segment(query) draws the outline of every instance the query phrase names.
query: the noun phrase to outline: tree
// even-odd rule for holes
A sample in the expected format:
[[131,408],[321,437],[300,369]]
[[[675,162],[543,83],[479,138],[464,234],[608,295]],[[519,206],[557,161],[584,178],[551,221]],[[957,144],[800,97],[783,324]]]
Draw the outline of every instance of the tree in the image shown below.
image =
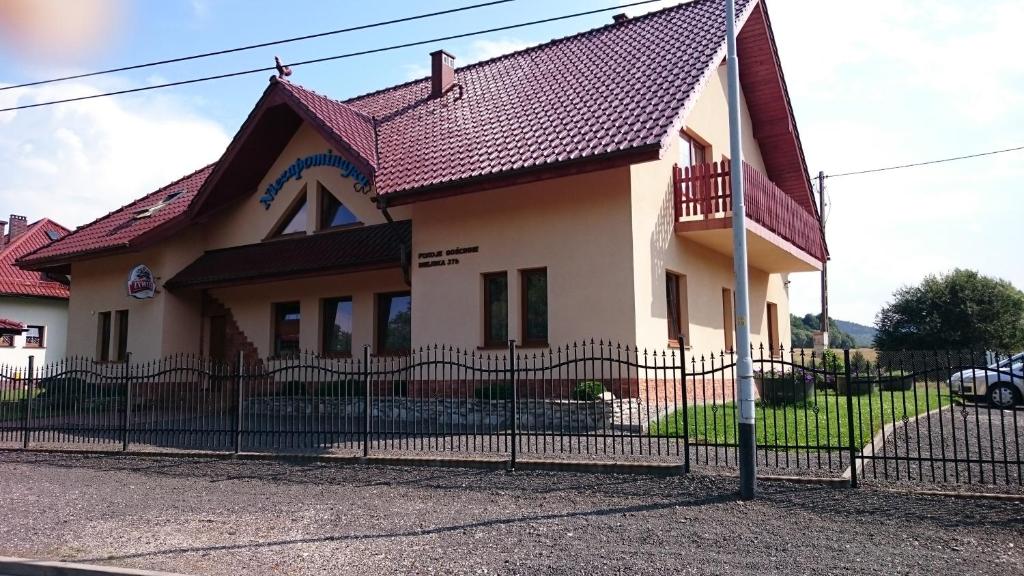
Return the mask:
[[[813,334],[820,329],[820,314],[807,314],[801,318],[791,313],[791,332],[793,348],[813,348]],[[829,318],[829,347],[838,349],[857,348],[856,340],[849,334],[839,328],[834,319]]]
[[1014,352],[1024,348],[1024,293],[1006,281],[984,276],[972,270],[957,269],[945,275],[929,275],[917,286],[904,287],[895,292],[893,301],[885,306],[876,317],[877,332],[874,346],[881,350],[914,350],[969,349]]

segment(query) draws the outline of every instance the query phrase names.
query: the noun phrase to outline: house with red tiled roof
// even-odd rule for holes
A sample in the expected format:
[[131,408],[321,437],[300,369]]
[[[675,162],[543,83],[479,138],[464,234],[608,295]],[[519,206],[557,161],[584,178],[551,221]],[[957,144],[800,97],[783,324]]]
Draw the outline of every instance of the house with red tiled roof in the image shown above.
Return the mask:
[[[700,350],[732,348],[734,341],[724,0],[697,0],[635,18],[617,17],[609,25],[460,68],[445,50],[431,53],[431,76],[345,100],[337,100],[274,76],[220,159],[21,258],[23,269],[73,276],[69,323],[71,352],[112,361],[188,352],[220,357],[283,357],[306,349],[326,356],[347,355],[368,345],[377,354],[399,354],[411,348],[437,344],[470,349],[500,349],[512,338],[523,347],[545,348],[597,337],[652,349],[677,345],[680,334]],[[738,1],[739,48],[753,339],[771,348],[788,345],[788,275],[818,270],[827,257],[800,139],[765,4],[758,0]]]
[[25,216],[11,215],[8,221],[0,221],[0,364],[25,365],[29,356],[34,356],[37,363],[60,360],[65,355],[69,283],[68,278],[62,274],[43,271],[30,271],[19,268],[15,263],[21,257],[48,246],[69,233],[67,229],[51,220],[44,218],[30,224]]

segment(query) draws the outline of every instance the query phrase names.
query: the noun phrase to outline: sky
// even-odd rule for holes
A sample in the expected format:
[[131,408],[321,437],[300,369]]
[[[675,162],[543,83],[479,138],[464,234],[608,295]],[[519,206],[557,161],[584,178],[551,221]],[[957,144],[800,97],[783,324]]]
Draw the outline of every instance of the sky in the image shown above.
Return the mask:
[[[859,1],[771,0],[767,2],[810,173],[835,174],[1024,145],[1024,69],[1016,55],[1024,53],[1024,37],[1017,28],[1024,19],[1024,3],[1017,0],[865,0]],[[80,226],[217,158],[265,88],[269,72],[244,77],[0,114],[0,219],[11,213],[50,217],[69,227]],[[826,179],[831,316],[869,324],[897,288],[957,267],[976,269],[1024,287],[1021,249],[1024,245],[1024,151],[918,168]],[[312,33],[474,3],[470,0],[343,2],[312,1],[184,0],[161,2],[82,0],[108,10],[97,33],[84,16],[58,18],[60,39],[28,47],[0,24],[0,86]],[[621,0],[517,0],[511,3],[442,17],[182,63],[0,93],[0,108],[270,65],[277,54],[286,62],[362,50],[625,3]],[[296,68],[291,80],[340,100],[428,74],[430,51],[442,48],[454,54],[458,66],[608,23],[615,12]],[[791,309],[799,314],[819,311],[819,277],[815,273],[791,275]],[[625,9],[632,15],[676,2]],[[69,54],[53,54],[53,46],[66,46],[75,38]],[[57,0],[40,1],[67,10]]]

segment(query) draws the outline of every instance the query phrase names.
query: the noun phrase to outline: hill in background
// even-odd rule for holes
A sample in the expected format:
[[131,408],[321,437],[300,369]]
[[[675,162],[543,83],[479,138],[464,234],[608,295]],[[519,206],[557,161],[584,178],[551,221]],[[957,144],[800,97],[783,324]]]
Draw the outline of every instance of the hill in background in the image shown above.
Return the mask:
[[[831,348],[849,348],[872,347],[875,329],[871,327],[852,322],[829,318],[829,339]],[[791,314],[792,348],[813,348],[813,334],[820,325],[820,314],[807,314],[801,317]]]
[[868,326],[853,322],[841,320],[835,320],[835,323],[840,330],[852,336],[858,347],[872,347],[874,338],[877,331],[874,327]]

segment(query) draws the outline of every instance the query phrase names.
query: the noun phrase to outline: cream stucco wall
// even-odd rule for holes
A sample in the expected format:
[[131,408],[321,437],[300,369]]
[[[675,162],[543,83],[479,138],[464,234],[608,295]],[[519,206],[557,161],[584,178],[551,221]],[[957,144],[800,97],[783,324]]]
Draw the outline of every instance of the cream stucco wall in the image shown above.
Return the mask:
[[20,322],[25,325],[44,326],[44,348],[25,348],[25,335],[14,337],[14,347],[0,347],[0,365],[27,366],[28,356],[34,356],[35,367],[58,361],[65,357],[67,340],[68,304],[66,300],[38,298],[12,297],[4,296],[0,298],[0,317]]
[[[726,67],[723,63],[710,78],[704,90],[685,118],[684,129],[689,133],[696,136],[711,147],[711,152],[708,157],[709,161],[720,161],[730,156]],[[760,171],[766,172],[759,145],[753,134],[753,126],[748,110],[745,97],[741,88],[741,105],[742,147],[744,160]],[[670,158],[677,159],[678,150]]]
[[[555,346],[586,338],[601,338],[633,343],[632,270],[633,249],[629,215],[629,171],[623,168],[442,199],[413,205],[413,345],[441,343],[472,349],[483,344],[483,273],[508,272],[510,338],[522,340],[519,270],[546,266],[548,285],[549,343]],[[477,245],[480,252],[458,256],[459,265],[427,268],[416,267],[420,253]]]
[[[671,183],[671,171],[678,158],[679,139],[673,139],[663,152],[660,160],[630,166],[631,214],[634,242],[634,268],[636,324],[636,341],[639,346],[660,349],[669,343],[667,323],[666,270],[686,277],[688,329],[690,347],[699,352],[718,351],[726,346],[722,288],[734,289],[733,258],[684,239],[675,233]],[[685,120],[684,126],[711,146],[714,161],[728,154],[729,143],[724,71],[723,66],[711,79],[707,88]],[[766,302],[771,301],[778,306],[780,342],[788,348],[790,340],[788,296],[783,275],[766,273],[752,266],[749,270],[751,335],[754,346],[768,345]],[[741,116],[744,124],[744,157],[751,165],[763,170],[763,163],[744,102]]]
[[178,294],[169,292],[161,287],[153,298],[142,300],[135,299],[127,295],[127,281],[129,273],[134,266],[144,264],[151,269],[159,286],[202,253],[196,232],[185,232],[157,247],[132,254],[126,254],[72,263],[72,288],[69,303],[68,354],[93,357],[97,354],[99,313],[128,309],[128,350],[134,358],[149,359],[177,352],[198,352],[198,333],[200,325],[200,302],[198,294]]
[[239,327],[256,347],[263,358],[272,355],[272,303],[299,301],[300,305],[300,348],[319,354],[321,347],[322,300],[327,298],[348,297],[352,298],[352,350],[354,355],[365,345],[374,343],[374,305],[376,293],[409,290],[398,269],[328,276],[281,282],[274,282],[215,289],[210,290],[211,295],[229,306]]
[[[319,203],[318,182],[331,192],[366,225],[385,223],[385,218],[369,197],[353,190],[353,179],[343,177],[338,169],[330,167],[314,167],[304,170],[301,178],[287,181],[267,210],[259,200],[267,186],[272,182],[297,159],[316,154],[321,154],[332,148],[309,124],[303,124],[295,134],[253,193],[213,216],[203,228],[205,236],[204,241],[207,250],[256,243],[265,239],[284,218],[300,194],[305,194],[307,199],[307,232],[317,230]],[[408,208],[391,209],[392,217],[399,220],[408,218]]]

